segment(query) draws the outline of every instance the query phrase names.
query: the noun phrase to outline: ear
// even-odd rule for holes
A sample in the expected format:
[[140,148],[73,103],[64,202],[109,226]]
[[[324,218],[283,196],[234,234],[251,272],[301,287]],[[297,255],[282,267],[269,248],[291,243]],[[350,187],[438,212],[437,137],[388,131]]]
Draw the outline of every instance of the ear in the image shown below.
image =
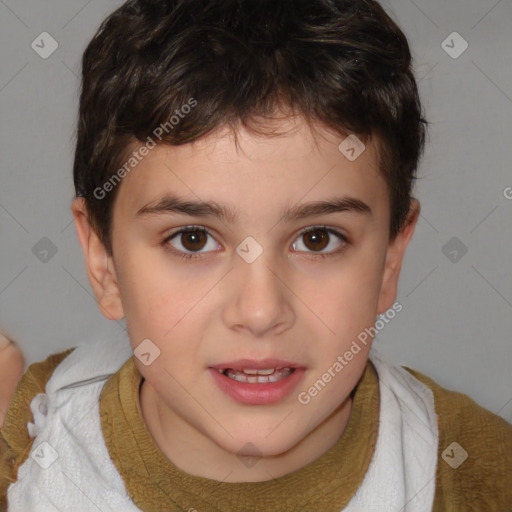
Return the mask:
[[72,201],[71,209],[73,214],[78,237],[84,254],[89,281],[96,297],[99,309],[106,318],[112,320],[118,320],[124,317],[124,313],[121,301],[117,278],[115,270],[113,257],[108,254],[103,244],[90,224],[85,201],[83,197],[77,197]]
[[412,199],[410,208],[405,222],[402,228],[395,238],[389,244],[386,257],[380,294],[378,304],[377,313],[381,314],[391,308],[396,299],[397,294],[398,282],[405,251],[413,234],[420,212],[420,204],[416,199]]

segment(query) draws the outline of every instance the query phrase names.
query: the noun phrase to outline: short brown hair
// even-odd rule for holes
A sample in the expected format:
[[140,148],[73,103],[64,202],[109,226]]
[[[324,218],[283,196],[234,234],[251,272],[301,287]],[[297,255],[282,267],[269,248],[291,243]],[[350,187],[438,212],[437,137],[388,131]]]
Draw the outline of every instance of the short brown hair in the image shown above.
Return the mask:
[[[427,122],[423,117],[417,86],[411,67],[411,55],[406,36],[375,0],[129,0],[105,19],[88,45],[82,58],[82,79],[74,170],[75,195],[85,197],[90,223],[111,255],[112,211],[118,187],[101,198],[94,191],[103,186],[129,157],[128,150],[134,143],[148,141],[156,127],[166,124],[169,128],[158,140],[159,144],[180,145],[194,141],[228,124],[234,131],[241,124],[252,129],[256,118],[270,118],[279,106],[286,106],[310,122],[317,122],[343,135],[354,133],[365,143],[372,136],[378,141],[379,167],[388,184],[391,214],[390,237],[394,238],[405,220],[410,206],[412,187],[418,163],[424,148]],[[169,120],[194,97],[197,105],[171,126]]]

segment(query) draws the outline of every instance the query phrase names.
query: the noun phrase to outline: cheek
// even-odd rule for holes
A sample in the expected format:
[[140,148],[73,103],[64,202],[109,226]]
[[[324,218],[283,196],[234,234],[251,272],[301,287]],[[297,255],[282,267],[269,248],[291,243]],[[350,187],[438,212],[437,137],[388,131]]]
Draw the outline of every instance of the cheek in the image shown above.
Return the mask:
[[161,255],[156,256],[149,254],[147,258],[141,254],[123,262],[122,269],[118,277],[119,287],[127,321],[133,326],[143,327],[159,337],[163,336],[189,314],[192,309],[200,308],[198,301],[213,284],[213,278],[198,272],[192,273],[192,266],[184,268],[165,260]]
[[314,311],[317,307],[328,318],[343,325],[348,325],[369,319],[374,322],[382,274],[377,262],[371,258],[365,258],[364,255],[357,254],[350,259],[347,259],[338,265],[334,265],[317,273],[305,293]]
[[208,300],[200,300],[205,294],[207,290],[201,281],[185,278],[182,273],[174,272],[173,276],[166,276],[162,273],[154,272],[157,268],[149,266],[136,272],[123,282],[123,291],[129,299],[129,305],[125,310],[127,327],[133,351],[147,338],[151,341],[150,347],[159,356],[149,365],[137,364],[139,371],[155,389],[177,404],[182,398],[183,390],[177,382],[194,383],[197,377],[198,367],[189,363],[193,361],[199,361],[200,345],[206,328],[204,323],[212,317],[205,309],[208,305]]
[[[321,365],[328,366],[335,361],[337,356],[344,354],[365,330],[373,326],[376,320],[381,274],[379,261],[372,255],[372,251],[360,251],[329,268],[325,266],[320,273],[314,274],[307,287],[302,289],[306,298],[304,302],[310,309],[304,313],[310,321],[315,323],[317,355],[323,361]],[[358,356],[357,360],[364,360],[364,352],[370,348],[362,344],[361,351],[362,358]],[[358,365],[350,364],[349,374]]]

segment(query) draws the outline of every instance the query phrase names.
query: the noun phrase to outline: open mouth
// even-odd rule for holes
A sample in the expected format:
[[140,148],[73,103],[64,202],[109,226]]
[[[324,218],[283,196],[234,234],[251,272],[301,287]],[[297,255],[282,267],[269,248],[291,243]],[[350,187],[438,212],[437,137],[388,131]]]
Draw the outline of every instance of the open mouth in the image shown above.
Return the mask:
[[305,369],[297,364],[289,361],[270,359],[260,361],[245,359],[217,365],[209,368],[214,381],[220,390],[239,403],[250,405],[269,405],[279,402],[289,395],[299,384],[305,373]]
[[227,377],[240,382],[254,384],[261,384],[277,382],[290,376],[295,370],[295,368],[287,368],[255,369],[248,369],[238,370],[230,368],[226,368],[226,369],[218,371]]

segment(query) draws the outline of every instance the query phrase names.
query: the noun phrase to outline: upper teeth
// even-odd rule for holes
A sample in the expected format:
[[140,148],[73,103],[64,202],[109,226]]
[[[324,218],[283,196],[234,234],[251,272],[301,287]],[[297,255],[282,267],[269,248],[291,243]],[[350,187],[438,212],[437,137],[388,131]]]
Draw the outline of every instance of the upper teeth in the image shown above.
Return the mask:
[[242,371],[247,374],[252,375],[268,375],[272,374],[275,370],[276,369],[263,369],[259,370],[255,369],[243,369]]
[[[246,369],[238,370],[250,375],[260,375],[265,376],[270,375],[275,372],[276,368],[271,368],[273,369]],[[227,369],[219,369],[219,372],[222,373]]]

